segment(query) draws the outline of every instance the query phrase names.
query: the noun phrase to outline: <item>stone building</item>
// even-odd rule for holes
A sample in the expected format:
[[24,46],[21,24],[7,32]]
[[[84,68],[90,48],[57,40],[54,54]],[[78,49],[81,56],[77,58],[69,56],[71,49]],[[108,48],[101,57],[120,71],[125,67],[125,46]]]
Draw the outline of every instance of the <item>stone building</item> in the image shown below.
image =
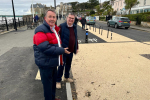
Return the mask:
[[33,12],[32,11],[32,3],[30,8],[31,10],[32,15],[33,14],[34,11],[35,16],[37,13],[38,16],[42,16],[40,15],[45,14],[45,12],[49,9],[55,9],[55,8],[51,6],[49,7],[46,6],[46,5],[40,3],[34,4],[33,5]]
[[66,3],[60,2],[60,5],[57,5],[56,8],[56,12],[57,14],[66,15],[70,12],[72,12],[72,7],[71,3]]

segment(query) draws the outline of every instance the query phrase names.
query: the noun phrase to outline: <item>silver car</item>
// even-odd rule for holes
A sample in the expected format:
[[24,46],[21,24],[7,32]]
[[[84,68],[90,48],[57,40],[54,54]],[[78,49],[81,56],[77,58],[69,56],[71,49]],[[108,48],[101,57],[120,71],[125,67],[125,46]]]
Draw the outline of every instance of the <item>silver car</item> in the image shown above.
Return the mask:
[[91,24],[95,25],[95,21],[94,17],[88,16],[86,18],[86,24]]
[[116,28],[121,27],[125,27],[125,29],[128,29],[130,26],[131,21],[127,18],[129,17],[113,17],[112,20],[108,20],[107,25],[108,27],[113,26]]

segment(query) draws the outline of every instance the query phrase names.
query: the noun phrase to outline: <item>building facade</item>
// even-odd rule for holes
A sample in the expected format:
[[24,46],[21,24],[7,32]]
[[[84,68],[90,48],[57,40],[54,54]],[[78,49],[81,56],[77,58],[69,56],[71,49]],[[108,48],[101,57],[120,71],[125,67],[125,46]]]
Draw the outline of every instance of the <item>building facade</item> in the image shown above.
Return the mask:
[[72,12],[72,5],[70,3],[66,3],[60,2],[60,5],[57,5],[56,10],[56,12],[57,14],[66,15],[70,12]]
[[[150,0],[138,0],[140,3],[137,5],[131,8],[131,12],[130,13],[133,14],[142,13],[146,12],[150,12]],[[112,9],[113,7],[114,11],[117,11],[117,15],[125,14],[129,14],[129,11],[130,10],[126,10],[125,7],[125,2],[124,4],[125,0],[114,0],[114,4],[112,4]]]
[[34,13],[36,15],[41,16],[42,14],[46,14],[44,13],[49,9],[55,9],[55,8],[51,6],[49,7],[46,6],[46,5],[40,3],[34,4],[33,5],[33,12],[32,9],[32,3],[30,8],[31,10],[32,15]]
[[114,11],[117,11],[117,15],[121,14],[125,14],[126,10],[125,12],[125,2],[124,4],[125,0],[114,0],[113,4],[112,5],[112,9],[113,7]]
[[150,12],[150,0],[138,0],[140,3],[132,8],[131,10],[131,14],[135,14],[139,13]]

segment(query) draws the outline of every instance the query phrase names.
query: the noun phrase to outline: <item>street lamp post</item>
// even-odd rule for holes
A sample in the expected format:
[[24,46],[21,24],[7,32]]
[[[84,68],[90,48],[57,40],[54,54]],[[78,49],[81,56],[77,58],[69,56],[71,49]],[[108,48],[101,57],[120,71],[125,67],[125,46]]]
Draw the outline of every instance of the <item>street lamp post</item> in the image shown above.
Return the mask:
[[33,0],[32,1],[32,8],[33,20],[33,24],[34,22],[34,15],[33,4]]
[[[54,1],[55,11],[56,9],[56,0],[54,0]],[[55,24],[57,25],[57,19]]]
[[17,32],[17,30],[16,20],[15,16],[14,5],[13,0],[12,1],[12,5],[14,18],[14,30],[15,28]]

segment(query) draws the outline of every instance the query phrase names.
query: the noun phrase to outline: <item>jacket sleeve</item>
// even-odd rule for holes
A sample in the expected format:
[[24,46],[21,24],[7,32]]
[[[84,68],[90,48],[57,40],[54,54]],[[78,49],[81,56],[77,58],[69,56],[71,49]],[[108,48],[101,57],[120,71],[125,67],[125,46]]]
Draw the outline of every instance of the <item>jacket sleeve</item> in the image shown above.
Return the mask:
[[48,39],[44,32],[38,32],[34,35],[33,40],[35,45],[37,45],[38,49],[45,54],[50,56],[55,55],[60,55],[64,53],[65,52],[64,48],[60,47],[56,47],[54,44],[50,44],[48,41]]
[[60,38],[61,36],[61,25],[59,25],[60,30],[59,32]]

